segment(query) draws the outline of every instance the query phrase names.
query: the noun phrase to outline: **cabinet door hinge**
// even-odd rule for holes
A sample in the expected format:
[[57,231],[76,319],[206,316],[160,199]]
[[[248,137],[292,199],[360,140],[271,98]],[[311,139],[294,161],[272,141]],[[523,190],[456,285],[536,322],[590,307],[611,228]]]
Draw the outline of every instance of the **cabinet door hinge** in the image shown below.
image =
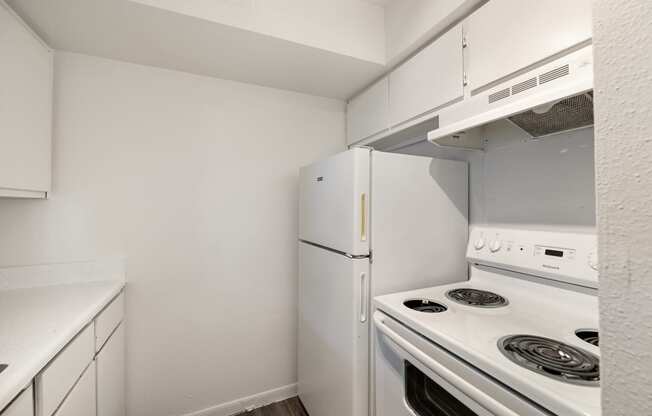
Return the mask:
[[466,36],[463,36],[462,41],[462,48],[464,48],[468,47],[468,40]]
[[465,87],[469,84],[468,77],[467,73],[464,73],[463,76],[463,86]]

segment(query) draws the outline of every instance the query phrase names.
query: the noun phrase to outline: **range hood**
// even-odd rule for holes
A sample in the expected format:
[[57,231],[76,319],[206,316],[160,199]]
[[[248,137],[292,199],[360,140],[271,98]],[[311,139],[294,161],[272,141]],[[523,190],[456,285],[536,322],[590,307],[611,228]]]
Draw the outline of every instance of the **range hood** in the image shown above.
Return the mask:
[[483,149],[481,129],[483,125],[506,118],[534,138],[593,125],[593,69],[592,46],[588,45],[540,65],[534,67],[492,86],[471,93],[458,103],[442,110],[439,114],[439,128],[428,132],[428,140],[439,146]]

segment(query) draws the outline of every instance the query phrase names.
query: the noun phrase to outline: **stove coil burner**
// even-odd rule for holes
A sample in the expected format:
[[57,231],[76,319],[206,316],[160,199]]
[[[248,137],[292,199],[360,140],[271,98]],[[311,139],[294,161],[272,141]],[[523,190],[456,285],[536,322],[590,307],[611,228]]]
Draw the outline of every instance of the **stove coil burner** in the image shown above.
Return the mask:
[[487,291],[467,288],[459,288],[451,290],[446,293],[447,297],[455,302],[470,306],[489,308],[493,308],[505,306],[509,303],[505,298],[495,293]]
[[498,345],[501,352],[511,361],[523,367],[557,380],[580,385],[598,386],[600,378],[599,373],[599,358],[592,354],[579,348],[575,347],[547,338],[529,335],[515,335],[505,337],[499,340]]
[[404,306],[417,311],[427,313],[439,313],[443,312],[447,310],[446,306],[441,304],[424,299],[415,299],[411,300],[404,301]]
[[585,329],[581,329],[583,330],[577,330],[575,333],[579,338],[597,347],[599,347],[599,335],[597,330]]

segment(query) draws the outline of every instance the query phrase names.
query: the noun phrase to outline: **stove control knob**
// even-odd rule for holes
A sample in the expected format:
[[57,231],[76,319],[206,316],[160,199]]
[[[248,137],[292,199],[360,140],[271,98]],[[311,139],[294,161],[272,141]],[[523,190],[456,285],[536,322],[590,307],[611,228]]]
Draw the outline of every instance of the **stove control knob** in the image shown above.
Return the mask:
[[484,237],[479,237],[474,243],[474,248],[477,250],[481,250],[485,245],[485,241]]
[[590,268],[597,271],[599,266],[597,252],[594,251],[589,254],[588,263],[589,267],[590,265]]
[[500,250],[501,248],[501,244],[500,240],[496,239],[490,244],[490,248],[489,246],[491,252],[496,252]]

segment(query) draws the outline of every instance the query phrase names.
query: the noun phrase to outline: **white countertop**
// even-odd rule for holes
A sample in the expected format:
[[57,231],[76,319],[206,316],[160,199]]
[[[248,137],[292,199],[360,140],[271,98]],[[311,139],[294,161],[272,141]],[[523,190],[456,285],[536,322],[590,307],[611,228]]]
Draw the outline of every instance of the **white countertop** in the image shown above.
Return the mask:
[[114,280],[41,287],[0,291],[0,362],[9,365],[0,375],[0,409],[4,408],[78,332],[86,326],[124,287],[124,281]]

